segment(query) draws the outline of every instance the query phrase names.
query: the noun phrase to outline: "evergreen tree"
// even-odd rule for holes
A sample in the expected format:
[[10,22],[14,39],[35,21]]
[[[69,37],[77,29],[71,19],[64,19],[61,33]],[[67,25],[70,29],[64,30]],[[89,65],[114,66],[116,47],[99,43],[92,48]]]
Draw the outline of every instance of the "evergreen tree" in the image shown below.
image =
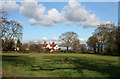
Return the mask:
[[18,47],[20,51],[21,49],[22,44],[19,39],[18,40],[16,45],[17,49]]

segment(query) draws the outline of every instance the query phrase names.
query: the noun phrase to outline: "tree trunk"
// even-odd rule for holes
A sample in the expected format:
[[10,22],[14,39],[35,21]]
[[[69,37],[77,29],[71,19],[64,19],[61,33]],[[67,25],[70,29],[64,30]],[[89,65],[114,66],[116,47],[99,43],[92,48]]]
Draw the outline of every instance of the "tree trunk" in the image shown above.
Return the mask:
[[67,53],[69,48],[67,45]]
[[96,48],[94,48],[94,52],[96,55]]
[[101,45],[100,47],[100,51],[102,54],[103,49],[103,45]]
[[97,49],[99,54],[100,52],[100,45],[99,44]]

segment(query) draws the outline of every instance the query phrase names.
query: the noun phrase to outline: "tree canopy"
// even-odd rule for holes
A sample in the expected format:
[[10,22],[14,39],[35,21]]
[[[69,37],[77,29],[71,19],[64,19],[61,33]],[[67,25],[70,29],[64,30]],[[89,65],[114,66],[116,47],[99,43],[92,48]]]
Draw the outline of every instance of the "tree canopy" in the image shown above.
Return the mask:
[[73,43],[77,38],[78,40],[78,35],[74,32],[64,32],[66,33],[61,33],[63,34],[59,37],[60,43],[61,41],[61,46],[62,46],[67,48],[67,52],[70,46],[71,47]]

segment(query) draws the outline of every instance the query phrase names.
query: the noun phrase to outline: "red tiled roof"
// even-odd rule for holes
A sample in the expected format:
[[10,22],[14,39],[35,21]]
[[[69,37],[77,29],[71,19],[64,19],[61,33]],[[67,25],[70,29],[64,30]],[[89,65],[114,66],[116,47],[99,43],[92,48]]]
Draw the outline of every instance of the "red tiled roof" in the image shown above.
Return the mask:
[[43,47],[45,47],[49,44],[43,44]]
[[[49,45],[53,48],[50,48],[54,50],[54,47],[58,44],[53,44],[55,43]],[[44,47],[45,47],[49,44],[39,44],[39,46]]]
[[54,47],[50,48],[54,50]]
[[57,45],[55,44],[50,44],[51,47],[55,47]]

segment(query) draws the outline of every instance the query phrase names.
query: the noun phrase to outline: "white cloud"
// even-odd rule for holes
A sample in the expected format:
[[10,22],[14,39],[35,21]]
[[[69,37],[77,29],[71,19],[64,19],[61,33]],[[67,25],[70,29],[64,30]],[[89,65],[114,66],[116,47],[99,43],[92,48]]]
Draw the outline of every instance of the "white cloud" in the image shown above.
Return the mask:
[[30,19],[28,22],[31,24],[36,24],[37,23],[35,19]]
[[1,7],[0,5],[0,10],[3,10],[10,9],[14,10],[19,8],[19,4],[17,4],[17,3],[12,1],[4,2],[1,1],[0,3]]
[[86,41],[88,39],[79,38],[80,41]]
[[70,21],[78,22],[81,21],[85,21],[89,15],[89,13],[84,9],[80,8],[78,9],[74,9],[68,10],[65,14],[66,19]]
[[75,8],[81,5],[81,4],[75,1],[75,0],[71,0],[69,1],[69,5],[71,8]]
[[97,26],[95,25],[100,24],[99,18],[96,17],[95,14],[90,14],[90,12],[86,10],[84,6],[83,6],[78,2],[74,0],[71,0],[67,3],[69,4],[62,9],[64,10],[60,12],[54,8],[50,9],[52,10],[46,11],[46,9],[42,4],[38,4],[37,1],[32,0],[32,2],[21,2],[20,13],[30,18],[30,20],[28,22],[31,24],[38,24],[46,26],[53,26],[57,25],[63,21],[66,21],[66,24],[69,25],[73,23],[78,25],[76,26],[90,27]]
[[45,40],[47,43],[51,42],[49,43],[55,42],[56,44],[60,44],[61,43],[58,39],[57,37],[50,38],[44,37],[41,38],[41,40],[43,44]]
[[54,41],[58,41],[59,39],[56,37],[51,38],[50,40]]
[[[15,10],[19,8],[19,4],[17,4],[17,3],[12,1],[4,2],[0,1],[0,11],[5,12],[7,12],[7,10]],[[1,18],[3,14],[1,12],[0,14],[0,18]]]
[[[58,45],[62,43],[63,42],[59,41],[60,40],[56,37],[51,38],[43,37],[42,38],[38,40],[39,39],[27,40],[23,40],[24,43],[35,42],[33,43],[38,43],[39,42],[44,43],[46,41],[47,43],[51,42],[49,43],[55,42],[55,44],[59,44]],[[87,39],[79,38],[81,44],[86,44]]]
[[46,9],[45,8],[42,4],[37,5],[39,4],[36,2],[21,2],[20,13],[28,17],[36,19],[43,19],[43,15]]
[[61,13],[60,13],[54,8],[48,11],[48,14],[45,14],[46,10],[46,9],[42,4],[38,4],[38,3],[34,1],[32,2],[24,2],[20,3],[23,5],[20,7],[20,13],[30,18],[29,23],[32,24],[38,24],[46,26],[52,26],[56,25],[56,24],[61,22],[62,20],[63,22],[63,17]]
[[86,44],[87,39],[79,38],[81,44]]
[[46,37],[42,37],[41,40],[48,40],[48,38]]
[[93,27],[98,25],[99,23],[100,25],[100,21],[99,18],[96,17],[95,14],[90,14],[90,11],[87,11],[84,6],[83,6],[78,2],[77,2],[74,0],[70,0],[68,5],[64,7],[65,11],[64,10],[64,15],[67,20],[75,23],[79,26],[88,27]]
[[[45,37],[41,38],[41,40],[42,42],[47,41],[47,43],[51,42],[50,43],[54,42],[58,44],[60,44],[61,43],[57,37],[50,38]],[[81,44],[86,44],[87,39],[79,38]]]
[[107,21],[102,24],[113,24],[111,21]]
[[42,36],[41,40],[45,40],[48,41],[46,40],[51,41],[58,41],[58,38],[56,37],[51,38],[43,37]]
[[73,23],[74,22],[67,21],[66,24],[68,26],[72,25]]
[[49,10],[48,13],[48,18],[54,22],[54,23],[58,23],[62,21],[64,18],[62,14],[58,12],[54,7],[53,9]]
[[100,22],[99,18],[96,17],[95,14],[90,14],[92,15],[88,16],[86,20],[82,22],[80,22],[79,21],[78,26],[91,27],[95,27],[100,24]]

